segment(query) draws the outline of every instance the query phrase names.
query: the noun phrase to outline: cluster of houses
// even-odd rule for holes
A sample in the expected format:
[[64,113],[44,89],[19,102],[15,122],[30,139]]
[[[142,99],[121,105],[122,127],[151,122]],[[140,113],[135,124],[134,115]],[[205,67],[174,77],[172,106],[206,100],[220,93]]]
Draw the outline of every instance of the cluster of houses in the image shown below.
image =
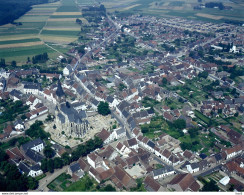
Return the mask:
[[[99,183],[109,180],[119,189],[129,190],[131,188],[136,187],[135,179],[143,177],[144,186],[149,191],[165,191],[167,188],[182,191],[197,191],[201,188],[199,184],[192,175],[206,171],[215,166],[221,165],[220,169],[230,176],[233,174],[243,177],[244,166],[243,161],[243,143],[230,148],[223,149],[220,153],[214,154],[208,157],[206,156],[201,159],[198,155],[187,150],[183,152],[181,149],[172,151],[165,149],[160,149],[159,142],[161,146],[166,145],[171,138],[172,142],[177,141],[172,138],[165,134],[161,135],[159,141],[155,142],[145,137],[140,133],[139,129],[135,129],[132,134],[133,138],[129,139],[125,139],[125,135],[115,140],[115,132],[110,132],[104,129],[96,135],[104,141],[104,147],[91,153],[85,158],[80,158],[78,161],[71,164],[68,173],[73,177],[71,178],[75,181],[83,177],[86,172]],[[158,181],[168,177],[172,177],[172,180],[166,186],[162,186]],[[163,168],[155,168],[154,164],[163,164]],[[180,170],[185,173],[179,173],[178,170]]]
[[21,146],[20,148],[16,147],[9,149],[6,150],[6,152],[9,157],[9,162],[16,165],[20,171],[28,176],[35,177],[43,174],[43,172],[41,169],[41,161],[45,158],[41,153],[43,150],[45,146],[43,141],[39,138],[28,142],[22,145]]
[[[41,164],[42,160],[46,158],[43,154],[46,145],[44,141],[39,138],[33,140],[26,142],[28,143],[23,144],[19,147],[14,147],[6,150],[6,153],[9,157],[8,161],[12,164],[16,165],[19,170],[22,174],[26,174],[27,176],[36,177],[43,174],[43,172],[41,168]],[[61,156],[65,151],[64,147],[63,147],[56,143],[51,141],[52,145],[52,149],[56,152],[56,156],[61,157]]]

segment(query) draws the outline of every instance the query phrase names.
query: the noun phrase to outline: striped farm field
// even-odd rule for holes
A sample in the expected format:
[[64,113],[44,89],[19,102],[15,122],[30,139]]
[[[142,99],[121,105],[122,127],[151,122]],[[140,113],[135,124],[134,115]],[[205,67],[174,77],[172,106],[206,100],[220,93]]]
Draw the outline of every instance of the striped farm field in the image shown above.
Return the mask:
[[8,40],[2,41],[2,38],[0,41],[0,45],[9,44],[25,43],[30,42],[37,42],[42,41],[38,38],[34,38],[30,39],[19,39],[15,40],[17,39],[13,40]]
[[46,27],[77,27],[78,25],[78,27],[80,26],[75,23],[76,22],[62,22],[58,21],[54,22],[51,21],[47,23]]
[[81,28],[78,26],[76,27],[46,27],[42,30],[48,30],[53,31],[51,30],[56,31],[80,31]]
[[43,30],[42,33],[42,35],[48,35],[63,36],[76,36],[78,35],[80,31],[64,31],[50,30]]
[[62,18],[78,18],[82,17],[81,13],[80,15],[52,15],[51,14],[50,19],[57,18],[61,19]]
[[54,12],[53,15],[79,15],[82,13],[77,11],[75,12]]
[[67,22],[65,21],[75,22],[76,20],[76,18],[49,18],[48,21],[61,22]]
[[79,9],[75,6],[61,6],[55,11],[58,12],[77,12],[78,10]]
[[42,35],[41,36],[42,40],[46,42],[59,43],[65,43],[67,44],[76,40],[78,38],[74,37],[70,37],[66,36],[67,37],[58,36]]
[[28,15],[24,15],[26,16],[19,18],[21,19],[16,20],[16,22],[43,22],[47,20],[49,16],[36,16],[36,17]]
[[28,35],[18,36],[20,35],[5,36],[0,36],[0,40],[3,41],[7,41],[16,40],[14,41],[25,39],[35,39],[36,37],[36,35],[34,34],[26,34]]
[[[0,27],[0,58],[4,58],[6,62],[10,62],[14,60],[18,63],[25,63],[27,58],[28,57],[32,58],[32,56],[47,52],[50,58],[56,59],[56,58],[60,53],[59,52],[67,52],[70,48],[68,44],[74,41],[78,38],[81,29],[80,25],[75,22],[77,18],[84,20],[81,13],[76,5],[75,0],[60,0],[60,1],[53,3],[36,5],[28,12],[14,22],[21,22],[21,25],[8,24]],[[62,45],[64,47],[57,48],[54,46],[58,44],[57,43]],[[55,49],[59,51],[58,53]]]
[[8,44],[0,45],[0,49],[7,48],[11,48],[26,47],[39,45],[43,45],[44,43],[41,41],[37,41],[39,42],[26,42],[22,43]]

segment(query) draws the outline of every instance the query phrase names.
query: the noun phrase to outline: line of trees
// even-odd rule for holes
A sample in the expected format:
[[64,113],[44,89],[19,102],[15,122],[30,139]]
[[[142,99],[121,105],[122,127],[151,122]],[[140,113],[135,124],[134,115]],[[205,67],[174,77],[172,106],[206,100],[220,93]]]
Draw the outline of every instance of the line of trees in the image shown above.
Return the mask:
[[205,3],[205,7],[208,8],[212,8],[217,7],[221,10],[223,10],[225,8],[223,4],[224,3],[218,2],[207,2],[209,3]]
[[45,63],[48,59],[48,55],[45,51],[45,53],[37,55],[32,57],[32,62],[33,64],[40,63]]

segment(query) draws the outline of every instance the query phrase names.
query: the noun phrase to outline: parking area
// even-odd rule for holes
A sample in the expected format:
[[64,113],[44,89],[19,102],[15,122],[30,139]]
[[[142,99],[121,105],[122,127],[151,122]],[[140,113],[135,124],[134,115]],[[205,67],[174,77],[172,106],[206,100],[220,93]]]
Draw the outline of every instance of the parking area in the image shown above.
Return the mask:
[[125,169],[126,172],[131,175],[131,177],[135,178],[139,178],[145,175],[146,171],[145,171],[138,165],[133,166],[131,169]]

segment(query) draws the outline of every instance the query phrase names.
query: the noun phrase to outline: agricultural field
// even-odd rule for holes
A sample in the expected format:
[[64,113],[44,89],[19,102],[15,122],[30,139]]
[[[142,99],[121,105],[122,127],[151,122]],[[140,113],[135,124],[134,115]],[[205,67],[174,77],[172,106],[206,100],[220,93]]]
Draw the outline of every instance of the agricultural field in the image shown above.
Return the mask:
[[69,43],[77,40],[78,37],[81,30],[80,25],[76,24],[76,19],[78,18],[85,22],[86,22],[81,13],[79,9],[73,0],[62,0],[54,3],[43,4],[32,6],[32,9],[24,15],[15,21],[16,24],[7,24],[0,27],[0,57],[5,59],[7,63],[8,63],[14,60],[19,64],[22,64],[26,62],[27,57],[33,58],[32,56],[47,52],[50,58],[56,59],[60,54],[65,53],[70,49]]
[[130,13],[143,13],[152,15],[165,17],[172,16],[184,17],[190,19],[194,19],[213,22],[222,22],[226,20],[230,20],[243,21],[244,23],[244,15],[243,11],[244,7],[244,2],[239,0],[227,1],[221,1],[203,0],[202,4],[209,2],[223,2],[223,5],[231,7],[231,9],[227,9],[221,10],[215,8],[211,8],[193,9],[200,4],[195,0],[127,0],[123,1],[107,0],[102,0],[101,3],[103,3],[109,12],[117,11],[121,12]]

